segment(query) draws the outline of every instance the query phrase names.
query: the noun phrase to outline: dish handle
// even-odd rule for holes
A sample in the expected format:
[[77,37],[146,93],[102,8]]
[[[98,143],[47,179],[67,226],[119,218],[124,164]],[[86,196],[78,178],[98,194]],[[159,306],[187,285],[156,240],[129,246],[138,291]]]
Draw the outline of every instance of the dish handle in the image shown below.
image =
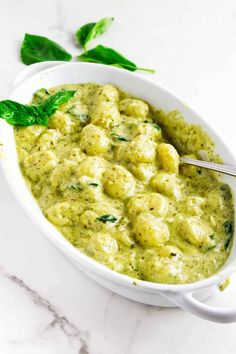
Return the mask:
[[166,293],[166,292],[162,294],[169,300],[174,303],[178,306],[187,311],[199,317],[213,322],[222,323],[229,323],[236,322],[236,308],[219,308],[205,304],[195,298],[191,292],[182,293],[170,292]]
[[46,62],[41,62],[32,64],[28,66],[19,73],[15,78],[12,84],[13,88],[14,88],[24,80],[33,75],[45,69],[46,69],[59,65],[66,63],[63,61],[44,61]]

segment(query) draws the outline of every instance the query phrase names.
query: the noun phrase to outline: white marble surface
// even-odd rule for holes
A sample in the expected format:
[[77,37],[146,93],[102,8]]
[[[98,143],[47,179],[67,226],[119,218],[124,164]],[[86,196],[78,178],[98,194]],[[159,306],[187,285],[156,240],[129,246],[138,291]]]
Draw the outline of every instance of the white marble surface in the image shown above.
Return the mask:
[[[194,317],[178,309],[161,309],[143,305],[129,301],[104,289],[82,274],[56,249],[44,237],[20,209],[0,173],[0,354],[7,354],[181,354],[212,353],[223,354],[236,353],[236,324],[223,325],[213,324]],[[152,78],[174,91],[212,122],[219,135],[224,136],[231,149],[236,149],[235,129],[236,38],[236,2],[232,0],[200,0],[196,1],[180,0],[92,0],[42,0],[38,1],[26,0],[1,0],[0,23],[0,99],[6,98],[9,93],[12,79],[25,66],[19,62],[19,46],[25,32],[45,35],[56,40],[75,55],[80,52],[73,44],[73,34],[80,25],[107,15],[114,15],[116,20],[109,32],[100,39],[101,43],[118,49],[142,66],[157,68],[157,72]],[[217,305],[236,305],[236,277],[234,276],[230,287],[223,293],[218,293],[208,302]]]

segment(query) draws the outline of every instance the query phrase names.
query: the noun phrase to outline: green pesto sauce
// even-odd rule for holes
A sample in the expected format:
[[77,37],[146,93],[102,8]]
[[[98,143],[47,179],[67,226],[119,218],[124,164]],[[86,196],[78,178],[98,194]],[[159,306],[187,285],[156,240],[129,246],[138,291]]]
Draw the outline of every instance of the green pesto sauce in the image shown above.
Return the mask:
[[178,112],[165,113],[150,106],[140,99],[133,98],[111,85],[99,85],[92,83],[60,86],[46,90],[42,89],[35,93],[32,102],[38,102],[63,89],[72,89],[77,91],[74,97],[66,104],[62,105],[50,119],[48,126],[15,127],[15,136],[20,166],[27,183],[45,216],[74,247],[114,270],[138,279],[163,283],[188,283],[197,281],[210,276],[217,272],[225,262],[230,252],[232,240],[234,212],[233,198],[229,187],[220,181],[219,176],[209,171],[191,166],[179,165],[179,155],[189,155],[193,157],[203,157],[215,161],[222,161],[214,153],[214,144],[209,136],[199,126],[187,124]]

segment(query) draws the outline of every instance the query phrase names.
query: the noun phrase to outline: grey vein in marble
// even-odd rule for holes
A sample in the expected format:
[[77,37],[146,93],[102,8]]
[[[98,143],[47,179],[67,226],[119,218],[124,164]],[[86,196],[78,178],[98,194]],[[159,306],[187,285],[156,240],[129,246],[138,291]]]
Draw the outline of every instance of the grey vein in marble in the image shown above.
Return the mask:
[[82,345],[81,346],[79,350],[78,354],[89,354],[88,347],[86,341],[85,341],[82,339],[80,339]]
[[57,327],[65,334],[68,339],[75,338],[79,340],[80,345],[78,350],[78,354],[89,354],[89,350],[87,342],[88,337],[88,333],[80,330],[78,327],[71,322],[69,320],[66,316],[60,314],[54,305],[48,300],[43,297],[35,290],[29,287],[23,280],[18,277],[14,275],[9,274],[0,268],[0,273],[17,286],[21,288],[28,294],[35,305],[40,307],[47,311],[52,315],[53,319],[45,329],[44,331]]

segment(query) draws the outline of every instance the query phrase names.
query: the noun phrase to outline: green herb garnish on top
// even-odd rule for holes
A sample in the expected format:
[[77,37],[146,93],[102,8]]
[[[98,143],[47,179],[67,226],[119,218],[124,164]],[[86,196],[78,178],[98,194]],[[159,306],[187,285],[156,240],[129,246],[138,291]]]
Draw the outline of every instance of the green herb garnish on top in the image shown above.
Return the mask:
[[161,128],[158,124],[150,122],[146,120],[146,121],[143,122],[146,123],[147,123],[151,125],[157,130],[159,130],[157,131],[161,130]]
[[41,102],[36,105],[26,105],[10,100],[0,101],[0,118],[4,119],[8,123],[14,125],[30,126],[35,124],[47,126],[50,116],[57,110],[59,106],[68,102],[74,95],[76,91],[67,90],[63,91],[60,91]]
[[117,140],[124,141],[128,142],[129,140],[125,137],[113,132],[112,134],[111,132],[111,136],[117,139]]
[[97,221],[98,220],[104,223],[108,222],[112,222],[113,223],[118,220],[114,215],[108,214],[107,214],[97,217]]
[[230,200],[232,197],[232,195],[230,187],[226,184],[222,184],[220,187],[220,189],[223,193],[221,194],[223,194],[223,198],[226,200]]
[[82,185],[79,183],[73,183],[75,184],[71,184],[67,187],[71,190],[82,191],[83,189]]
[[214,233],[209,236],[211,240],[211,241],[207,248],[206,247],[206,251],[209,251],[215,248],[216,246],[216,237]]
[[228,220],[226,221],[225,221],[223,225],[226,237],[225,245],[224,246],[226,251],[229,248],[231,241],[233,237],[233,222]]

